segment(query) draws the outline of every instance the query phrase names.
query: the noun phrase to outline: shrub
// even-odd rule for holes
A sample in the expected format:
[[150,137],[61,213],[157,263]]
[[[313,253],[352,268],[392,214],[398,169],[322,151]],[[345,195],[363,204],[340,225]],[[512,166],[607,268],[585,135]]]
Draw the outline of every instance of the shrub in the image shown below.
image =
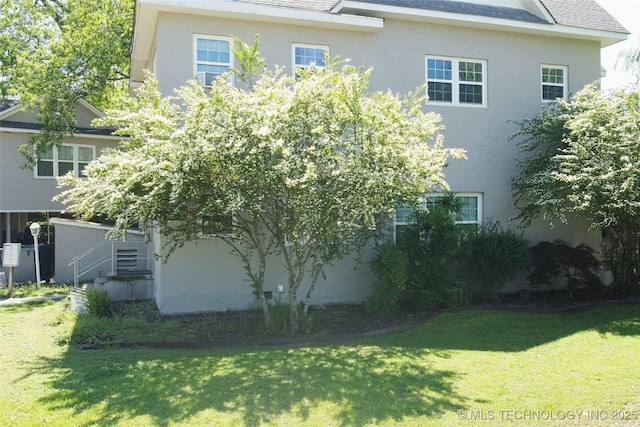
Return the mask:
[[537,290],[543,284],[551,285],[556,279],[564,279],[570,298],[575,289],[587,289],[594,296],[598,296],[604,291],[604,286],[598,275],[601,263],[594,255],[595,251],[585,243],[574,247],[561,240],[556,240],[552,242],[544,241],[537,244],[531,248],[533,269],[527,277],[530,286]]
[[491,299],[497,299],[500,288],[519,271],[523,271],[529,268],[531,261],[530,243],[521,234],[510,228],[503,229],[499,223],[488,222],[475,233],[470,233],[465,244],[467,251],[465,255],[466,262],[470,268],[470,273],[477,278],[485,296]]
[[443,290],[443,294],[441,300],[441,304],[445,307],[449,308],[466,305],[470,303],[471,299],[468,282],[463,280],[459,280],[451,283]]
[[405,291],[408,279],[407,274],[407,269],[408,259],[406,253],[399,249],[396,245],[391,242],[386,242],[377,246],[378,256],[371,264],[372,271],[376,274],[377,279],[374,285],[374,293],[370,296],[366,302],[366,309],[371,312],[381,315],[389,315],[396,311],[398,302],[403,291]]
[[371,265],[378,278],[375,285],[375,292],[368,301],[367,308],[381,314],[388,314],[394,311],[400,298],[407,297],[417,310],[422,311],[443,307],[451,307],[468,303],[469,299],[468,285],[460,273],[461,243],[470,231],[456,222],[460,216],[461,203],[452,192],[438,198],[437,205],[431,210],[418,210],[414,212],[412,224],[400,227],[396,230],[396,245],[386,244],[379,246],[379,256]]
[[268,326],[269,332],[274,335],[280,335],[290,330],[289,326],[290,308],[288,303],[277,300],[275,300],[273,304],[269,306],[270,314],[270,322]]
[[460,270],[460,262],[463,248],[461,244],[469,233],[468,229],[456,222],[460,218],[461,203],[453,193],[449,193],[438,199],[438,204],[430,211],[415,211],[415,224],[405,226],[406,230],[398,244],[401,249],[406,252],[409,260],[408,265],[408,274],[407,293],[415,306],[420,311],[430,310],[441,307],[450,307],[468,303],[468,285]]
[[89,314],[94,317],[98,318],[102,318],[107,317],[110,313],[110,299],[108,294],[106,290],[94,289],[87,290],[86,295],[86,307]]

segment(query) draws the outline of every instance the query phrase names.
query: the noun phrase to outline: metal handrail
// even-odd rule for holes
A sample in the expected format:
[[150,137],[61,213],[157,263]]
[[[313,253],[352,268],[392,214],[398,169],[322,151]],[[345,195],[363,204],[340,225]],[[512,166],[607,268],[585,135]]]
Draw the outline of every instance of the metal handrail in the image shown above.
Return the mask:
[[[116,246],[129,246],[127,247],[144,245],[147,253],[145,256],[137,256],[136,261],[145,261],[147,266],[147,270],[151,270],[150,263],[149,248],[145,241],[141,240],[127,241],[120,241],[113,240],[102,242],[79,255],[73,258],[69,265],[74,267],[74,287],[79,288],[79,279],[90,271],[102,264],[111,263],[111,271],[116,271]],[[111,246],[111,253],[104,255],[83,268],[79,269],[79,262],[83,259],[99,250],[107,245]]]
[[87,250],[81,254],[73,258],[69,264],[69,266],[70,266],[76,262],[94,252],[101,247],[108,245],[112,245],[117,241],[111,240],[105,240],[99,244]]
[[79,278],[83,276],[92,270],[100,265],[108,262],[112,262],[111,255],[105,255],[92,263],[88,265],[83,269],[76,269],[77,263],[74,266],[74,287],[78,287]]

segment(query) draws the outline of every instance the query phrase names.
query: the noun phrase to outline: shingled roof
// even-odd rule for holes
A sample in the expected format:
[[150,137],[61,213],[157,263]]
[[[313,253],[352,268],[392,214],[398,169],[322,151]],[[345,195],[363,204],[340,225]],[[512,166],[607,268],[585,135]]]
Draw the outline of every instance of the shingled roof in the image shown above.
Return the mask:
[[[356,0],[362,3],[366,3],[451,13],[471,15],[535,23],[550,24],[545,19],[523,9],[475,3],[471,1],[447,0]],[[630,32],[624,27],[594,0],[539,0],[549,13],[557,24],[580,28],[625,33]],[[337,5],[339,0],[239,0],[249,3],[327,12]]]
[[629,31],[614,18],[594,0],[541,0],[542,3],[558,24],[575,27],[606,31],[620,32],[629,34]]
[[482,16],[521,21],[539,23],[548,23],[547,21],[525,10],[515,8],[496,6],[468,2],[444,0],[363,0],[364,3],[368,3],[410,8],[452,13]]

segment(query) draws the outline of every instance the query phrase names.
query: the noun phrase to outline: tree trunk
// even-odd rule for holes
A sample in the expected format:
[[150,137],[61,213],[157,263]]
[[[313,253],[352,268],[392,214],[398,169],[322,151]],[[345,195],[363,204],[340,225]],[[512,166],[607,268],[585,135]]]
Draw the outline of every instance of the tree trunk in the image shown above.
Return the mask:
[[296,333],[299,329],[299,319],[297,305],[297,300],[295,296],[295,291],[293,298],[290,294],[289,301],[289,328],[292,333]]
[[264,294],[264,292],[260,292],[260,296],[259,298],[262,308],[265,325],[268,328],[272,327],[271,326],[271,319],[269,305]]
[[315,288],[316,283],[319,277],[323,270],[324,265],[320,263],[315,263],[313,269],[312,278],[312,282],[306,295],[304,305],[303,314],[306,320],[308,317],[308,309],[310,305],[310,299]]
[[304,265],[297,262],[290,271],[289,278],[289,328],[292,333],[295,333],[299,331],[300,321],[297,298],[297,292],[304,276]]

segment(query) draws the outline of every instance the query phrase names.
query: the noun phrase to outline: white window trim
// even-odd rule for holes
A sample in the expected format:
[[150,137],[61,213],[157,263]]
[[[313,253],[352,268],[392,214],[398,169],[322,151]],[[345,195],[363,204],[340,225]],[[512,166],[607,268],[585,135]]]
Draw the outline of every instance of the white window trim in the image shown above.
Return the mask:
[[[197,70],[197,66],[199,62],[197,56],[197,39],[220,40],[229,42],[230,52],[230,60],[229,64],[224,63],[200,62],[208,65],[216,65],[227,66],[231,69],[234,68],[235,58],[232,50],[234,41],[232,37],[210,35],[200,34],[193,34],[192,48],[193,50],[193,76],[200,81],[199,75]],[[234,76],[231,72],[229,78],[229,83],[233,85],[234,83]],[[206,85],[204,81],[201,81],[201,85],[204,87],[211,87],[210,85]]]
[[[543,88],[546,84],[548,86],[563,87],[563,95],[562,99],[567,99],[568,87],[568,66],[548,64],[541,64],[540,71],[540,89],[541,101],[546,103],[555,102],[555,100],[544,99],[543,94],[544,93]],[[561,84],[545,82],[543,80],[543,68],[550,68],[559,69],[563,70],[563,83]]]
[[[452,102],[434,101],[430,99],[426,103],[433,105],[480,108],[487,108],[487,76],[488,71],[487,60],[470,58],[452,57],[433,55],[426,55],[424,60],[425,70],[425,81],[427,85],[427,94],[429,81],[428,72],[428,60],[431,59],[453,61],[452,80],[444,80],[430,79],[433,81],[443,82],[452,84]],[[459,62],[468,62],[481,63],[483,67],[483,78],[482,82],[468,82],[471,84],[481,85],[482,89],[482,103],[461,103],[459,100],[460,83],[466,83],[459,80]]]
[[[309,65],[297,65],[296,60],[295,49],[299,47],[302,48],[308,48],[319,49],[324,51],[326,56],[330,55],[330,49],[328,45],[317,45],[311,44],[293,43],[291,51],[292,57],[291,55],[292,65],[292,75],[295,76],[298,69],[305,69],[309,67]],[[324,66],[316,65],[316,67],[320,69],[324,69]]]
[[[88,148],[92,149],[92,160],[85,163],[89,163],[96,159],[96,145],[76,144],[72,144],[62,143],[61,147],[73,147],[73,175],[77,178],[84,178],[79,168],[78,148]],[[59,171],[59,158],[58,147],[52,147],[53,159],[46,159],[44,160],[53,162],[53,176],[42,176],[38,174],[38,163],[41,159],[36,159],[36,164],[34,168],[34,177],[37,179],[56,179],[60,176]],[[63,162],[69,162],[69,160],[63,160]]]
[[[483,193],[477,192],[459,192],[454,193],[455,197],[474,197],[478,200],[477,213],[477,220],[473,221],[456,221],[457,224],[475,224],[480,225],[483,221]],[[401,225],[399,226],[409,225],[414,222],[402,221],[397,221],[395,212],[394,211],[393,220],[393,237],[394,243],[396,240],[396,226]],[[443,193],[428,193],[424,195],[424,200],[422,204],[422,207],[426,208],[426,199],[429,197],[443,197]]]
[[[458,224],[475,224],[480,225],[483,221],[483,193],[477,193],[469,192],[467,193],[455,193],[455,197],[474,197],[478,200],[477,211],[477,219],[469,221],[457,221]],[[442,196],[437,194],[433,194],[429,196]]]

